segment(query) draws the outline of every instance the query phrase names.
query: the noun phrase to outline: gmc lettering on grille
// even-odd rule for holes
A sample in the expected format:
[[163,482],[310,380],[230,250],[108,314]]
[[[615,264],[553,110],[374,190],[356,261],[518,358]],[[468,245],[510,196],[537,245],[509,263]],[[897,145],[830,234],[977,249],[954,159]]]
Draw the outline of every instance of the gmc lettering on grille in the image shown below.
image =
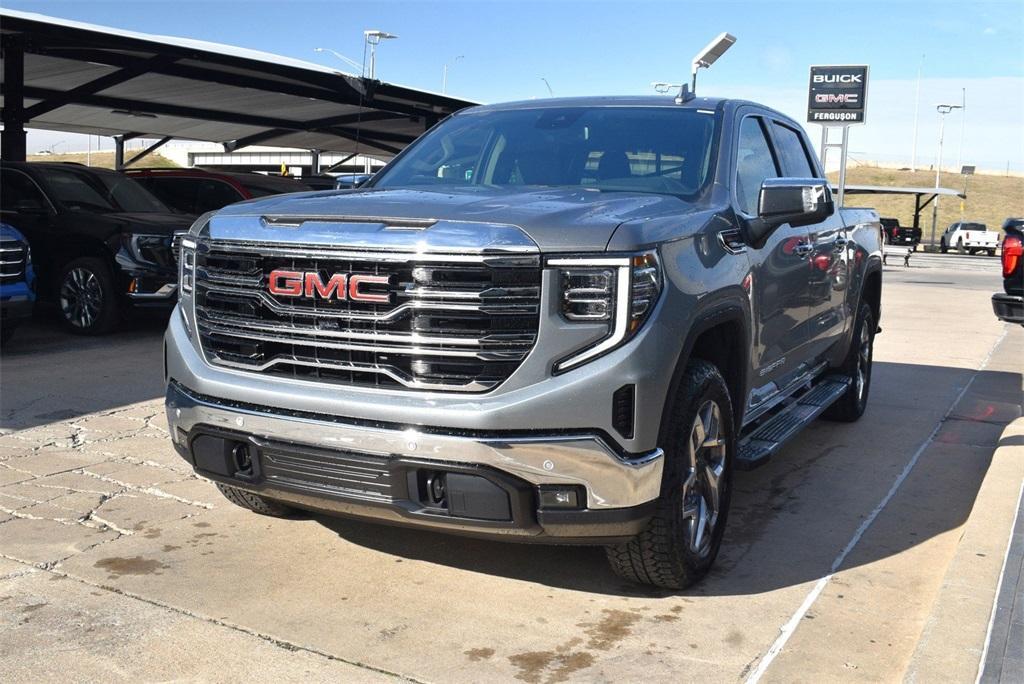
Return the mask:
[[273,295],[284,297],[319,297],[323,299],[332,299],[371,303],[386,303],[390,301],[390,294],[379,292],[368,292],[364,290],[364,285],[386,285],[390,282],[388,276],[365,274],[346,274],[338,273],[330,275],[325,282],[319,272],[305,272],[282,270],[274,270],[269,275],[268,291]]

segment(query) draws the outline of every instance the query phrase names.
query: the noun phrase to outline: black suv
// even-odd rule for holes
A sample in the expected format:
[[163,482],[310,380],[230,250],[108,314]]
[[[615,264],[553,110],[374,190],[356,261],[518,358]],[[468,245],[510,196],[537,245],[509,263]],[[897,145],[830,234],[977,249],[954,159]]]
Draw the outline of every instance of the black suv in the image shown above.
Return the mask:
[[172,307],[176,299],[177,266],[172,245],[175,234],[186,231],[194,217],[174,212],[134,181],[120,173],[68,163],[3,163],[0,167],[0,215],[3,221],[23,232],[30,244],[38,278],[40,299],[58,302],[64,323],[73,333],[102,334],[116,327],[126,307]]

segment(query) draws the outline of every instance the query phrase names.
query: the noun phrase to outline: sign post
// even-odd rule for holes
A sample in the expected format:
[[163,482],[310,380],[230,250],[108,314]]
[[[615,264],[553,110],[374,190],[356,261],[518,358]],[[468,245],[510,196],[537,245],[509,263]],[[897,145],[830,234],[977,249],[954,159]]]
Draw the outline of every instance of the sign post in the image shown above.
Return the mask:
[[[825,167],[828,148],[840,147],[840,170],[838,199],[839,207],[843,206],[845,190],[849,125],[865,123],[869,65],[833,65],[829,66],[811,65],[810,70],[807,122],[822,124],[821,163]],[[829,128],[842,128],[841,142],[837,143],[829,141]]]

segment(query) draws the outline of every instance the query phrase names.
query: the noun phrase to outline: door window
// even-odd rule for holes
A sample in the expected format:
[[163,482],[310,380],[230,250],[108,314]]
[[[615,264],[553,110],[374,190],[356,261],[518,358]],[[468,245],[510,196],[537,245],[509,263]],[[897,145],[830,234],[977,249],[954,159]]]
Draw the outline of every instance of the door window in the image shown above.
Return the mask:
[[756,117],[745,117],[741,123],[739,132],[736,185],[736,197],[741,211],[748,215],[757,215],[758,201],[761,185],[765,179],[778,177],[779,173],[760,119]]
[[784,176],[800,178],[812,178],[816,176],[813,165],[810,160],[807,150],[799,133],[788,126],[773,122],[773,129],[776,146],[782,166]]

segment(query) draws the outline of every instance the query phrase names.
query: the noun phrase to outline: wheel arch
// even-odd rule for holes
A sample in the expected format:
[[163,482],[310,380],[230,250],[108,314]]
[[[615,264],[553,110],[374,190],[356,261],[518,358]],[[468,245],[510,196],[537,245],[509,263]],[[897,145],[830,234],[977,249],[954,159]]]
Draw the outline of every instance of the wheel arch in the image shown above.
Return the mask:
[[698,314],[685,339],[675,366],[664,404],[659,437],[659,442],[663,442],[665,425],[669,424],[670,412],[688,363],[693,359],[702,359],[715,365],[725,380],[730,394],[735,425],[742,425],[742,416],[745,407],[750,363],[751,325],[748,301],[745,297],[741,300],[727,300],[708,308]]

